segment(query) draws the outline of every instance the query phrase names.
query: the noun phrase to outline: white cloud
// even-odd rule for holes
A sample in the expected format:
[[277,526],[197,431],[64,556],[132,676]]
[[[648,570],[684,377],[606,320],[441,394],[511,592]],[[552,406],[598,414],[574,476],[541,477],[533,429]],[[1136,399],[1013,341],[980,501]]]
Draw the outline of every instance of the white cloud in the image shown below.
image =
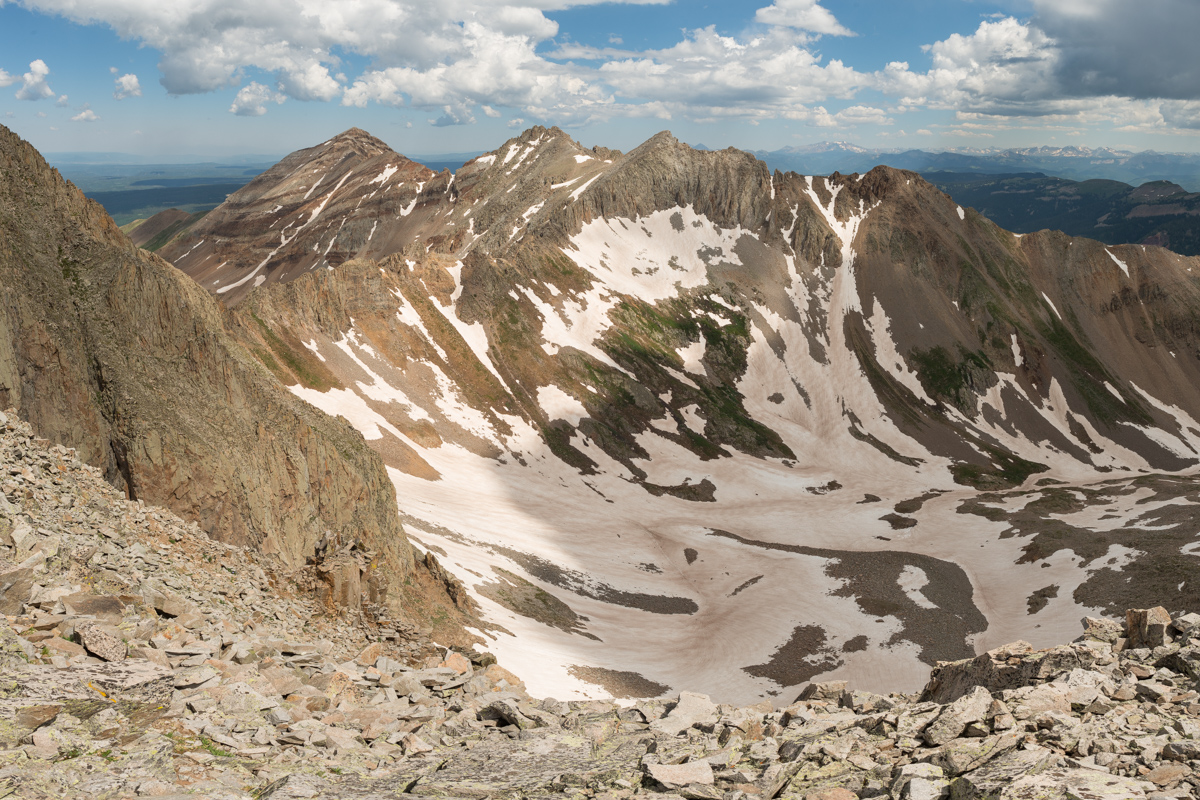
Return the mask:
[[137,76],[133,74],[127,74],[119,76],[115,80],[115,88],[113,94],[114,99],[121,100],[131,97],[138,97],[142,96],[142,90]]
[[233,114],[240,116],[261,116],[267,113],[266,104],[271,101],[279,105],[285,101],[286,96],[254,81],[239,90],[229,110]]
[[64,108],[69,106],[69,100],[68,96],[64,94],[58,97],[55,104],[58,107],[62,107]]
[[[820,0],[761,0],[746,31],[725,35],[712,28],[685,31],[674,44],[651,50],[624,49],[621,35],[608,33],[605,47],[586,47],[567,42],[548,13],[601,0],[451,0],[434,3],[421,0],[275,0],[248,4],[240,0],[19,0],[23,6],[85,24],[105,23],[121,36],[161,51],[160,81],[170,94],[202,93],[240,86],[231,113],[256,116],[288,98],[363,107],[373,103],[421,110],[436,125],[470,125],[480,116],[577,124],[617,117],[760,120],[781,118],[819,127],[888,126],[896,113],[928,108],[978,116],[971,124],[1017,127],[1028,117],[1062,125],[1101,124],[1137,130],[1175,131],[1200,129],[1195,103],[1200,96],[1200,59],[1190,58],[1200,21],[1198,0],[1025,0],[1033,13],[1027,20],[988,13],[975,31],[954,34],[876,72],[862,72],[839,60],[825,60],[811,46],[821,36],[854,36]],[[21,80],[0,71],[0,86],[23,80],[17,96],[27,99],[52,98],[44,62],[36,61]],[[141,85],[133,75],[117,78],[116,98],[136,96]],[[865,90],[883,92],[889,102],[859,100]],[[361,62],[371,65],[356,73],[350,67]],[[120,85],[129,76],[135,89]]]
[[47,84],[46,78],[50,73],[48,66],[40,58],[30,63],[28,71],[22,77],[22,85],[16,92],[16,99],[23,100],[35,101],[53,97],[55,93]]
[[72,117],[71,120],[75,122],[88,122],[99,121],[100,117],[85,103],[78,114]]
[[35,113],[35,117],[40,118],[44,118],[48,115],[45,113],[47,112],[39,111]]
[[[238,0],[198,0],[185,4],[148,0],[21,0],[24,6],[86,24],[105,23],[120,35],[161,51],[161,82],[170,94],[202,93],[239,85],[248,69],[268,73],[273,79],[243,86],[232,112],[257,115],[278,98],[340,102],[358,108],[373,102],[434,112],[436,125],[470,124],[482,107],[516,110],[520,116],[570,123],[617,116],[745,116],[759,118],[782,112],[799,119],[812,113],[798,105],[853,93],[857,73],[836,62],[826,65],[804,48],[813,36],[851,34],[818,0],[779,0],[756,15],[761,27],[742,37],[720,37],[712,30],[688,32],[677,46],[648,52],[605,51],[600,66],[560,62],[563,53],[543,55],[539,48],[559,34],[558,25],[543,12],[591,4],[600,0],[514,0],[499,4],[484,0],[431,3],[420,0],[269,0],[248,5]],[[359,74],[346,76],[343,53],[365,58],[371,66]],[[672,80],[681,80],[685,95],[677,98]],[[737,100],[727,112],[717,109],[730,98]],[[706,82],[718,90],[714,96],[703,91]],[[628,2],[668,2],[664,0],[624,0]]]
[[16,82],[18,79],[0,68],[0,88],[8,86]]
[[759,22],[770,25],[788,27],[820,34],[843,36],[855,35],[839,23],[833,14],[819,4],[819,0],[776,0],[771,6],[760,8],[756,11],[755,19]]
[[[850,98],[871,80],[870,76],[856,71],[835,60],[823,65],[818,56],[801,46],[787,29],[777,28],[748,40],[721,35],[712,27],[688,32],[684,40],[670,48],[645,52],[636,57],[609,61],[598,68],[602,78],[624,98],[643,102],[645,112],[671,117],[684,114],[700,118],[730,117],[808,119],[820,111],[805,106],[832,98]],[[635,113],[640,107],[622,109],[626,114]]]

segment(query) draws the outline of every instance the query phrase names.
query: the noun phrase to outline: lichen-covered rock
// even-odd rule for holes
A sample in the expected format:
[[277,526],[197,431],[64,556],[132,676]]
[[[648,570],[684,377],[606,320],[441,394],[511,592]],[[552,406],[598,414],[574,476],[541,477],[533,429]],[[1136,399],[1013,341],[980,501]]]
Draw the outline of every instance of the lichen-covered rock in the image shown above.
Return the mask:
[[976,687],[982,687],[991,692],[1034,685],[1049,681],[1074,669],[1089,669],[1099,656],[1097,651],[1083,643],[1059,646],[1048,650],[1036,651],[1027,642],[1016,642],[984,653],[972,659],[941,663],[931,672],[930,680],[922,692],[922,699],[942,703],[952,702]]

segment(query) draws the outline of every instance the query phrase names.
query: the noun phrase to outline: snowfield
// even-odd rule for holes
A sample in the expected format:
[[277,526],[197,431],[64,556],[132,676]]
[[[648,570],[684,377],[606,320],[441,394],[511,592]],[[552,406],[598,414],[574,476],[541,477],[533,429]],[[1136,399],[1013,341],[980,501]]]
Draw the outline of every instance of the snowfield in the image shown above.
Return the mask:
[[[328,413],[343,415],[373,443],[389,437],[420,455],[439,479],[389,467],[406,530],[419,547],[433,549],[483,608],[485,645],[539,695],[567,699],[608,697],[612,688],[579,678],[581,666],[636,673],[672,691],[687,687],[728,703],[790,702],[805,680],[850,679],[856,688],[880,691],[920,688],[934,659],[958,658],[1020,638],[1042,647],[1074,635],[1080,617],[1099,611],[1074,600],[1075,590],[1099,570],[1126,564],[1137,552],[1116,543],[1090,561],[1064,549],[1038,562],[1023,560],[1026,538],[1004,535],[1031,496],[1014,491],[990,499],[996,518],[963,512],[980,494],[951,480],[949,459],[932,454],[891,419],[843,333],[849,315],[861,315],[877,359],[903,386],[932,404],[899,356],[890,320],[877,300],[865,311],[856,278],[856,236],[873,209],[863,205],[843,220],[834,213],[840,187],[825,185],[826,203],[808,178],[806,196],[840,241],[842,263],[827,280],[805,275],[788,255],[787,305],[745,298],[739,307],[715,297],[730,315],[748,314],[752,342],[738,390],[751,417],[778,433],[796,458],[758,458],[738,452],[705,461],[678,442],[678,426],[703,434],[707,421],[696,404],[656,420],[636,440],[648,457],[633,460],[647,484],[712,493],[707,501],[651,492],[578,427],[590,416],[581,391],[554,384],[526,388],[546,420],[570,426],[570,443],[599,466],[582,473],[553,454],[536,427],[520,416],[471,406],[440,364],[418,360],[395,366],[368,345],[365,331],[347,330],[338,342],[315,338],[306,346],[336,365],[348,388],[322,393],[296,386],[292,391]],[[713,270],[737,268],[753,236],[745,230],[720,228],[688,206],[636,218],[587,221],[562,252],[594,279],[588,291],[551,290],[551,303],[529,286],[515,285],[507,295],[536,309],[545,355],[558,358],[566,348],[628,375],[599,345],[626,296],[652,303],[716,285]],[[1095,463],[1145,470],[1144,459],[1094,430],[1053,384],[1048,401],[1030,396],[1016,376],[1004,374],[980,400],[983,415],[955,418],[1024,457],[1050,465],[1054,478],[1085,486],[1103,481],[1092,467],[1010,428],[1003,420],[1020,405],[1074,443],[1081,428],[1101,452]],[[520,576],[569,607],[571,626],[526,615],[493,599],[500,569]],[[1159,508],[1139,491],[1113,491],[1102,504],[1062,517],[1081,529],[1112,531]],[[456,288],[449,304],[431,303],[480,363],[508,389],[483,325],[463,323],[456,308],[463,289],[462,262],[450,271]],[[433,340],[431,322],[397,291],[396,313],[410,335],[427,340],[446,363],[450,342]],[[1172,450],[1200,449],[1200,427],[1180,410],[1158,404],[1181,422],[1179,436],[1152,430]],[[685,371],[669,370],[685,386],[706,376],[704,339],[676,351]],[[436,447],[416,441],[398,421],[432,423],[443,435]],[[513,148],[503,158],[519,165],[532,149]],[[1050,595],[1034,613],[1030,600],[1038,591]],[[1010,345],[1019,365],[1022,353],[1015,334]]]

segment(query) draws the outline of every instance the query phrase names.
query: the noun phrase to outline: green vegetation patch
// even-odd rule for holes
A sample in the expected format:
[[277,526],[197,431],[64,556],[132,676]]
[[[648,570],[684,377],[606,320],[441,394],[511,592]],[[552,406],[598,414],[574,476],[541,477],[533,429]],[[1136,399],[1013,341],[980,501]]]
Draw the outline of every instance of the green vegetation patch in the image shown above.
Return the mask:
[[[272,352],[301,383],[307,387],[323,392],[333,388],[343,388],[332,374],[312,356],[306,353],[302,354],[287,343],[266,324],[253,310],[250,315],[259,328],[265,342]],[[271,372],[286,382],[284,371],[278,362],[260,348],[253,348],[253,352]]]
[[993,374],[992,363],[984,351],[969,351],[960,345],[957,359],[944,347],[938,345],[926,350],[914,347],[909,354],[909,361],[914,364],[919,381],[927,393],[939,402],[947,402],[965,413],[973,414],[975,410],[974,390],[984,385],[988,377]]

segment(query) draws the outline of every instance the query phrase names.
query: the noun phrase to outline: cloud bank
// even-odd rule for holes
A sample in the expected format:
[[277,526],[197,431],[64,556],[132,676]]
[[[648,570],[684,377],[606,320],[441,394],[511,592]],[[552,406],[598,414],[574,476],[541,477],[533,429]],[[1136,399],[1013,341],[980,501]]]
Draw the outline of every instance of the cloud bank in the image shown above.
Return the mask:
[[[334,102],[359,108],[372,103],[423,110],[434,125],[464,125],[497,113],[570,125],[618,117],[778,119],[798,120],[813,126],[889,125],[901,114],[920,109],[952,110],[962,123],[1016,124],[1032,118],[1083,123],[1102,120],[1138,130],[1200,130],[1200,60],[1190,57],[1194,32],[1200,29],[1200,5],[1193,0],[1031,0],[1032,16],[986,19],[974,30],[931,43],[909,60],[869,72],[821,55],[817,46],[823,38],[855,35],[819,0],[778,0],[756,9],[745,30],[731,36],[710,28],[685,30],[674,45],[654,50],[624,50],[618,37],[605,48],[583,47],[563,38],[548,12],[586,4],[593,0],[444,0],[435,4],[416,0],[263,0],[249,5],[237,0],[17,0],[24,7],[84,24],[104,24],[124,37],[161,51],[160,81],[169,94],[185,95],[238,87],[230,113],[257,117],[284,100]],[[18,98],[52,98],[40,60],[23,76]],[[141,86],[133,75],[117,78],[116,98],[139,96]],[[0,84],[16,80],[0,72]]]

